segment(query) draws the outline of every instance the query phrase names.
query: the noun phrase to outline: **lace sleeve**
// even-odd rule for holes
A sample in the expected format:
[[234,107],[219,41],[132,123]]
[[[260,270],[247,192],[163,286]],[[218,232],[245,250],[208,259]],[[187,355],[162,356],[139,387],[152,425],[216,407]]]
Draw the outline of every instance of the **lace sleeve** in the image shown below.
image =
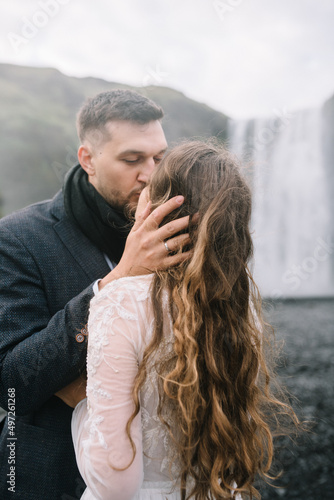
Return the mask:
[[145,311],[148,295],[148,279],[125,278],[110,283],[92,300],[88,326],[89,330],[87,364],[88,379],[87,384],[87,405],[79,404],[75,410],[72,422],[72,432],[79,469],[89,489],[97,499],[115,498],[124,500],[131,499],[140,488],[143,477],[141,415],[137,415],[131,426],[131,435],[136,447],[136,456],[131,466],[122,471],[113,468],[123,469],[129,465],[133,455],[131,446],[126,431],[126,424],[134,409],[132,390],[142,350],[143,334],[147,326]]

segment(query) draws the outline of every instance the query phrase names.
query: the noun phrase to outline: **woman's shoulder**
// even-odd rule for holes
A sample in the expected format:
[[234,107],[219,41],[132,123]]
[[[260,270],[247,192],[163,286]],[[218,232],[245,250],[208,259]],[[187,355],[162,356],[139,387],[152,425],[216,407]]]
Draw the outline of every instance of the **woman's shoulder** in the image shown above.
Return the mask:
[[142,344],[142,339],[151,332],[152,318],[152,313],[150,297],[150,287],[154,274],[131,277],[121,278],[108,284],[91,300],[90,304],[88,321],[89,341],[89,347],[91,355],[95,348],[98,357],[103,347],[109,344],[109,334],[114,335],[118,332],[132,342],[136,351],[140,352]]
[[146,274],[146,275],[123,277],[110,282],[100,291],[95,296],[91,301],[91,307],[97,306],[104,302],[109,302],[122,301],[128,298],[134,299],[137,303],[146,300],[149,296],[150,289],[154,274]]

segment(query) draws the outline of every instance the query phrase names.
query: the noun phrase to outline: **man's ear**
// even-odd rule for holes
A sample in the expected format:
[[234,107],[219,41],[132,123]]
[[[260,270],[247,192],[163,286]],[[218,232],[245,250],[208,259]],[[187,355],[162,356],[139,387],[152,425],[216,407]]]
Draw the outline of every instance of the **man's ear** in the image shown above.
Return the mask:
[[94,165],[93,167],[92,160],[92,155],[90,147],[87,145],[80,145],[79,149],[78,150],[78,159],[80,164],[85,171],[89,176],[93,176],[95,172]]

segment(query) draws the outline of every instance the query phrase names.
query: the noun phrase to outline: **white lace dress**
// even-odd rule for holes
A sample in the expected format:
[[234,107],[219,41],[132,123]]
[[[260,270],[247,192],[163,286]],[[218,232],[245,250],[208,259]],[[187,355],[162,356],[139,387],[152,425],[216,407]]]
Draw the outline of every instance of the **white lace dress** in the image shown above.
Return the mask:
[[[178,466],[177,459],[173,459],[173,446],[165,426],[162,425],[156,413],[158,397],[154,376],[150,371],[140,395],[141,410],[132,423],[131,434],[136,446],[136,455],[132,464],[123,471],[115,470],[111,465],[119,469],[127,466],[132,458],[132,450],[125,428],[126,424],[134,409],[132,391],[135,377],[145,349],[152,336],[153,314],[149,298],[153,274],[144,276],[123,278],[112,282],[105,287],[92,299],[88,325],[89,330],[87,364],[88,379],[87,386],[87,398],[79,403],[74,410],[72,420],[72,434],[78,467],[88,487],[81,498],[85,500],[180,500],[179,486],[174,484],[173,479],[177,477]],[[172,339],[171,319],[167,315],[164,319],[165,331],[165,345],[161,348],[166,349]],[[173,465],[170,472],[170,461]]]

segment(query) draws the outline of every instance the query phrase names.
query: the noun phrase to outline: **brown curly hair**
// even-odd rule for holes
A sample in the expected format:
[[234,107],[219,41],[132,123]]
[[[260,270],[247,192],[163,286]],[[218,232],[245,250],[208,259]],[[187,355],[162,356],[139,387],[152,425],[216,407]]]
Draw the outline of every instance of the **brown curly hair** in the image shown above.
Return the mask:
[[[154,208],[174,196],[182,194],[185,198],[184,204],[165,219],[163,224],[178,217],[189,215],[192,256],[187,262],[163,272],[156,273],[153,282],[151,296],[155,320],[153,337],[146,349],[137,375],[134,391],[135,410],[127,425],[127,430],[135,455],[135,447],[130,435],[131,422],[140,409],[139,392],[146,378],[148,367],[153,365],[159,376],[159,398],[158,415],[168,429],[177,449],[181,465],[180,478],[182,499],[231,499],[234,490],[250,497],[261,498],[253,483],[257,475],[268,477],[273,455],[273,432],[280,415],[289,415],[297,423],[297,418],[287,402],[273,394],[269,364],[265,353],[268,342],[267,329],[261,311],[261,300],[248,267],[253,248],[249,227],[251,212],[251,193],[234,157],[216,143],[194,141],[181,144],[169,152],[153,174],[149,186],[150,199]],[[174,338],[173,350],[161,358],[154,356],[163,339],[163,297],[167,290],[169,299],[169,311],[173,322]],[[172,405],[174,425],[168,424],[164,409]]]

